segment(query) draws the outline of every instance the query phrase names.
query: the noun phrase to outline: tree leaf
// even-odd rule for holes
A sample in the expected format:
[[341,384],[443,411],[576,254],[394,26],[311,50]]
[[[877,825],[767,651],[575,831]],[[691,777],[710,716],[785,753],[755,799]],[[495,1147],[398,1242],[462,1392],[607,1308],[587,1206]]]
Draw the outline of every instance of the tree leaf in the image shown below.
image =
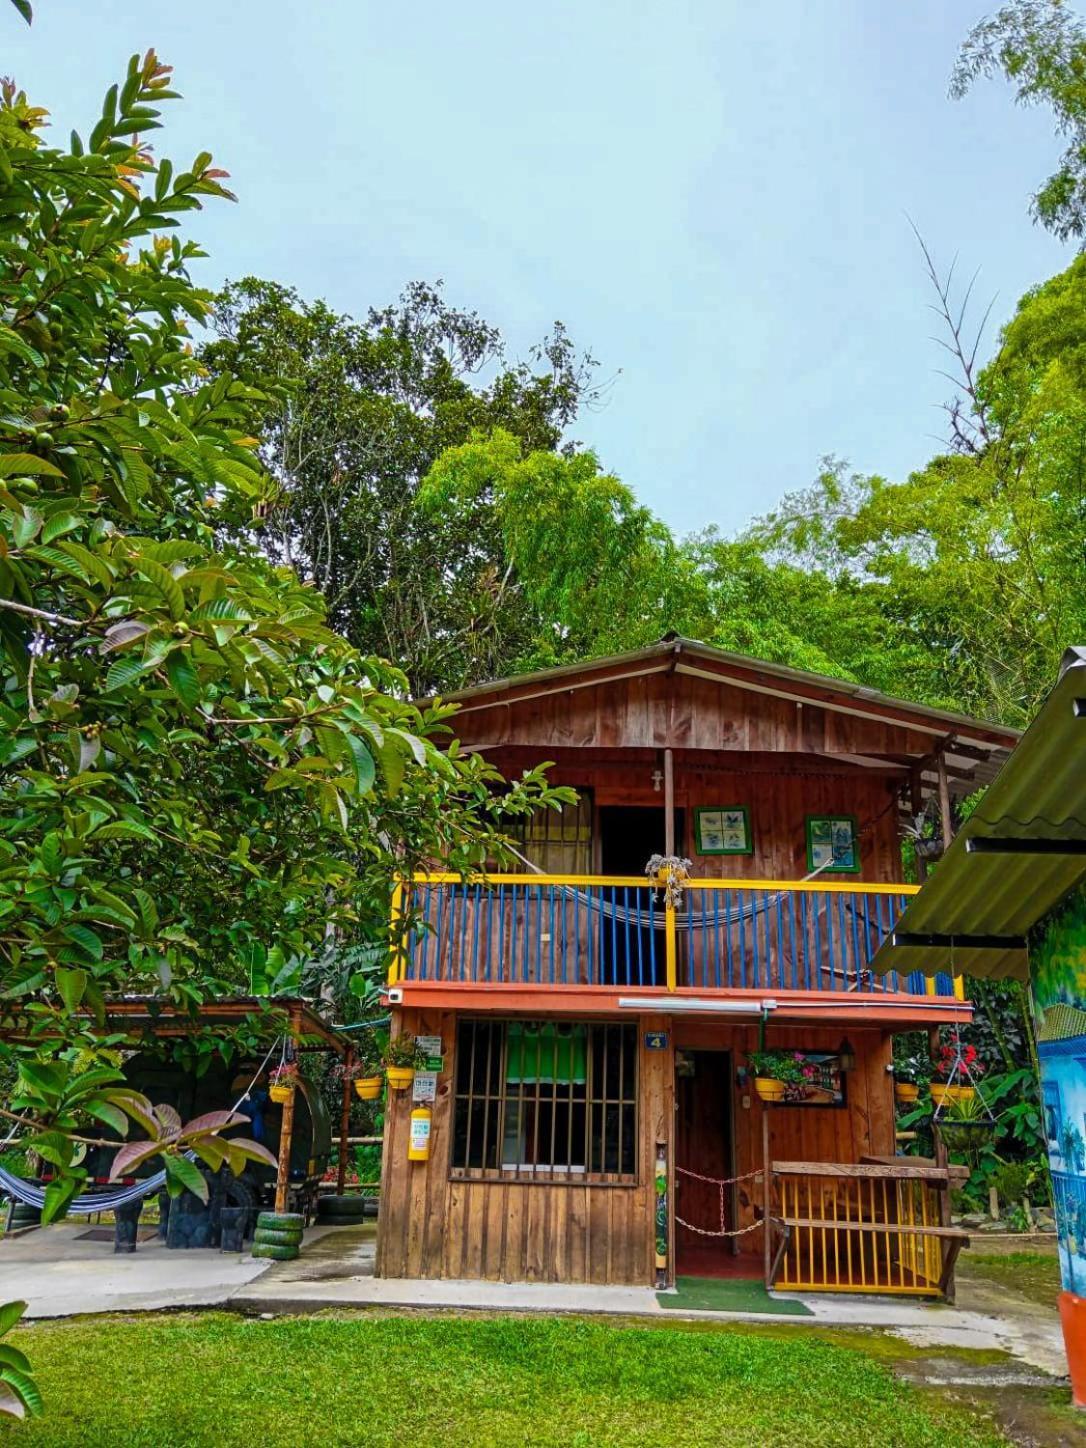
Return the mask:
[[58,992],[68,1013],[76,1011],[82,1000],[88,979],[87,972],[81,969],[71,969],[58,966],[53,972]]
[[167,1184],[171,1195],[179,1195],[181,1191],[186,1189],[192,1192],[202,1201],[206,1203],[209,1195],[207,1181],[197,1167],[185,1157],[169,1155],[164,1158],[164,1164],[167,1175]]
[[167,676],[175,694],[190,708],[194,707],[199,700],[201,693],[198,675],[187,652],[179,649],[172,652],[167,658],[166,665]]

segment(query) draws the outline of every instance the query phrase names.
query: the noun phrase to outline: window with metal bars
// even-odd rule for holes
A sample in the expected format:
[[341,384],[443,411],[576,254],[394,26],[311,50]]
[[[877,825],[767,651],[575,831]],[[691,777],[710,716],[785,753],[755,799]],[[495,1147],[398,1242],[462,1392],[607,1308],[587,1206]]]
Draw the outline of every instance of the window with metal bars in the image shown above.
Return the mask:
[[451,1165],[454,1175],[554,1181],[635,1181],[637,1170],[637,1029],[629,1024],[473,1019],[459,1021],[456,1048],[454,1116]]

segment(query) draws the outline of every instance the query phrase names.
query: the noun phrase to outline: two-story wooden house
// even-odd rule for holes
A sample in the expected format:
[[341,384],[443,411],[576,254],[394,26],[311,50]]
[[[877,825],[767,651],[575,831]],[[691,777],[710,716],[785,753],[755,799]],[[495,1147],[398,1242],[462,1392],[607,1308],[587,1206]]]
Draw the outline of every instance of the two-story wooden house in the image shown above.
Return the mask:
[[[915,889],[903,883],[902,830],[929,801],[949,820],[951,799],[986,784],[1017,739],[1015,732],[674,637],[638,652],[483,685],[459,693],[458,737],[509,775],[550,760],[552,780],[577,787],[578,805],[534,817],[522,832],[522,868],[469,881],[437,872],[405,882],[399,906],[408,925],[396,950],[387,996],[398,1030],[429,1038],[443,1060],[436,1080],[422,1076],[417,1096],[434,1095],[428,1158],[408,1160],[412,1093],[389,1093],[376,1270],[380,1275],[665,1285],[679,1275],[766,1274],[776,1285],[931,1293],[947,1289],[953,1253],[946,1164],[896,1160],[891,1035],[969,1021],[972,1009],[950,977],[875,977],[869,963]],[[746,1059],[757,1046],[801,1051],[812,1074],[780,1105],[764,1105],[754,1090]],[[690,860],[688,878],[645,877],[652,856]]]

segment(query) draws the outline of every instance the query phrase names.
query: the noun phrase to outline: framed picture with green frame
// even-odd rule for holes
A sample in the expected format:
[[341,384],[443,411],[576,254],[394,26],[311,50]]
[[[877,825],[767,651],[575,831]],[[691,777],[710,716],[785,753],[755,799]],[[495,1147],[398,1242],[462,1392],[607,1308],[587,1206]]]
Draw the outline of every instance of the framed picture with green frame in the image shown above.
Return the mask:
[[694,809],[694,843],[695,853],[700,856],[715,855],[753,855],[753,843],[750,820],[750,811],[745,805],[705,807]]
[[856,817],[851,815],[809,815],[806,819],[807,870],[821,874],[838,873],[858,873],[861,866],[858,834]]

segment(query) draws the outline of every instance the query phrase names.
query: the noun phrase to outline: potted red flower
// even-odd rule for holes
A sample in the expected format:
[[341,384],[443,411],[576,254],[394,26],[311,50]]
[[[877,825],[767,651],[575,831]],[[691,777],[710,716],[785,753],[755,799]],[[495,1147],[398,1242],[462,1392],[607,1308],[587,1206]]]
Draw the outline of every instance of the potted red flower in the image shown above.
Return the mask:
[[936,1106],[955,1101],[970,1100],[976,1095],[973,1082],[983,1071],[983,1066],[979,1061],[976,1047],[971,1044],[961,1047],[947,1044],[942,1046],[934,1065],[935,1075],[941,1079],[932,1081],[930,1089],[933,1102]]

